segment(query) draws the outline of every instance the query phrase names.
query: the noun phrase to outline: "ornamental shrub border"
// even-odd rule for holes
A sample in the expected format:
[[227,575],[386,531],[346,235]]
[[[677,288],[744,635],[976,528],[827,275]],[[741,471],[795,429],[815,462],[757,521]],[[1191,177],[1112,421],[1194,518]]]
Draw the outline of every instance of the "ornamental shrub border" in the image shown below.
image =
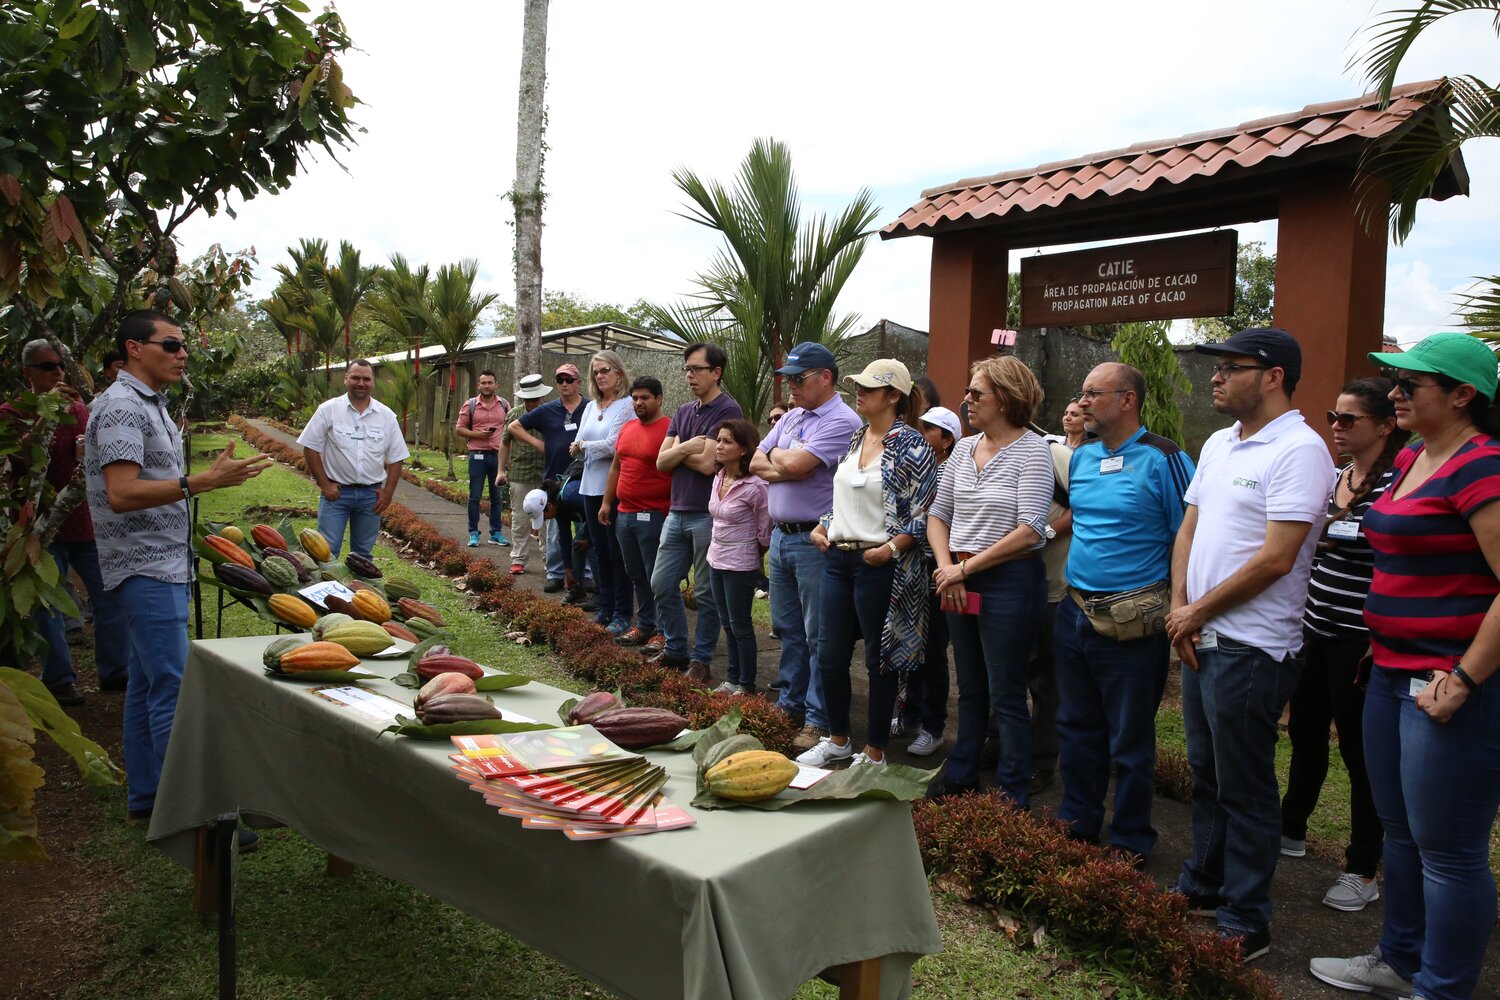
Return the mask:
[[[1014,808],[996,792],[912,805],[915,831],[927,873],[958,878],[971,899],[1016,913],[1041,925],[1068,946],[1122,971],[1144,986],[1183,1000],[1272,1000],[1281,996],[1271,979],[1240,964],[1238,946],[1188,922],[1184,898],[1162,891],[1146,876],[1094,846],[1070,840],[1061,822],[1043,822]],[[694,729],[708,725],[736,706],[744,716],[742,728],[776,751],[787,752],[797,731],[783,711],[760,699],[709,693],[690,684],[679,672],[646,664],[637,652],[617,646],[609,632],[577,609],[514,586],[514,579],[488,559],[472,557],[404,505],[392,502],[383,516],[383,527],[420,558],[431,560],[444,575],[463,578],[479,609],[535,643],[550,645],[566,672],[602,690],[618,689],[631,704],[666,708],[683,715]],[[305,464],[297,451],[233,415],[228,421],[252,446],[305,473]],[[1157,788],[1182,793],[1188,770],[1180,752],[1158,750]]]

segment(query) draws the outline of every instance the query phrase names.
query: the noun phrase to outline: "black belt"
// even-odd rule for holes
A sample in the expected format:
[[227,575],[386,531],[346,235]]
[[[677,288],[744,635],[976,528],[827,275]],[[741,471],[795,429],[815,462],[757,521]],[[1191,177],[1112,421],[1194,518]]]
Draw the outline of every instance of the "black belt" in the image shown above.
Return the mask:
[[469,454],[481,454],[490,455],[499,453],[497,449],[468,449]]
[[817,527],[820,522],[816,521],[808,521],[806,522],[775,522],[774,526],[785,534],[798,534],[810,532]]
[[347,483],[339,483],[335,481],[335,485],[342,488],[361,489],[379,489],[383,487],[384,483],[359,484]]

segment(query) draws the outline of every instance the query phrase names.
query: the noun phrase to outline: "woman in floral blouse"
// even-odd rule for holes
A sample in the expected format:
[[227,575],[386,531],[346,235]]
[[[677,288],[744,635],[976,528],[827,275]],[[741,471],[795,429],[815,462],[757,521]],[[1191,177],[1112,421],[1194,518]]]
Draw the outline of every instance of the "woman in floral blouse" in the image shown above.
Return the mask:
[[[796,760],[818,767],[851,758],[854,764],[883,765],[900,678],[920,666],[925,645],[929,609],[925,543],[927,509],[937,485],[936,460],[924,436],[911,426],[926,404],[902,362],[886,359],[873,361],[861,374],[847,377],[856,387],[856,408],[867,424],[856,433],[834,476],[833,507],[809,537],[828,556],[821,591],[822,632],[819,637],[818,664],[832,733]],[[866,746],[856,755],[850,740],[851,685],[849,672],[855,644],[862,633],[870,691]]]

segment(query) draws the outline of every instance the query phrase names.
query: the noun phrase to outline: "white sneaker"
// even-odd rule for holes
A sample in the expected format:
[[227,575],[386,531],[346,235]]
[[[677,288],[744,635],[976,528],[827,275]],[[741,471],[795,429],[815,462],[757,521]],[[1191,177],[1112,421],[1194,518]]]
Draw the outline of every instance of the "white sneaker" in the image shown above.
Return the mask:
[[853,756],[852,741],[841,746],[833,741],[831,737],[822,737],[816,745],[795,758],[798,764],[817,767],[826,767],[831,763],[849,759]]
[[1314,977],[1338,988],[1371,994],[1384,1000],[1411,1000],[1414,984],[1398,975],[1392,967],[1381,958],[1378,951],[1371,954],[1347,959],[1329,958],[1313,958],[1308,969]]
[[768,592],[766,590],[758,589],[754,591],[754,598],[757,600],[767,600],[769,596]]
[[1359,875],[1352,873],[1343,873],[1321,901],[1326,905],[1337,910],[1348,912],[1360,911],[1380,897],[1378,886],[1374,880],[1367,882]]
[[1301,858],[1306,856],[1306,840],[1298,840],[1282,835],[1280,839],[1280,855],[1295,858]]
[[851,767],[863,765],[880,766],[885,766],[888,762],[887,758],[883,756],[879,759],[870,758],[865,752],[859,752],[854,755],[850,764]]
[[928,756],[935,752],[942,744],[941,738],[935,736],[924,729],[919,731],[918,735],[912,740],[907,749],[908,753],[915,756]]

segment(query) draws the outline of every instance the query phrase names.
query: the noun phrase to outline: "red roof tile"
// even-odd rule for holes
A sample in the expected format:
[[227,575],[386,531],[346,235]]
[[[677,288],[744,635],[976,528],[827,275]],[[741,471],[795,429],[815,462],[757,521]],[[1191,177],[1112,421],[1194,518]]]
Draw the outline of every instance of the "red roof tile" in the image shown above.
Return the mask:
[[[1355,161],[1367,142],[1391,134],[1428,107],[1443,80],[1404,85],[1393,90],[1388,104],[1382,108],[1377,94],[1307,106],[1298,112],[1258,119],[1233,128],[1206,131],[1170,139],[1148,142],[1023,170],[964,180],[923,192],[922,199],[881,231],[883,238],[933,234],[951,228],[968,228],[983,220],[995,225],[1008,217],[1018,219],[1066,207],[1069,201],[1080,202],[1220,176],[1229,167],[1264,170],[1315,161]],[[1456,190],[1466,191],[1466,178],[1456,179]]]

